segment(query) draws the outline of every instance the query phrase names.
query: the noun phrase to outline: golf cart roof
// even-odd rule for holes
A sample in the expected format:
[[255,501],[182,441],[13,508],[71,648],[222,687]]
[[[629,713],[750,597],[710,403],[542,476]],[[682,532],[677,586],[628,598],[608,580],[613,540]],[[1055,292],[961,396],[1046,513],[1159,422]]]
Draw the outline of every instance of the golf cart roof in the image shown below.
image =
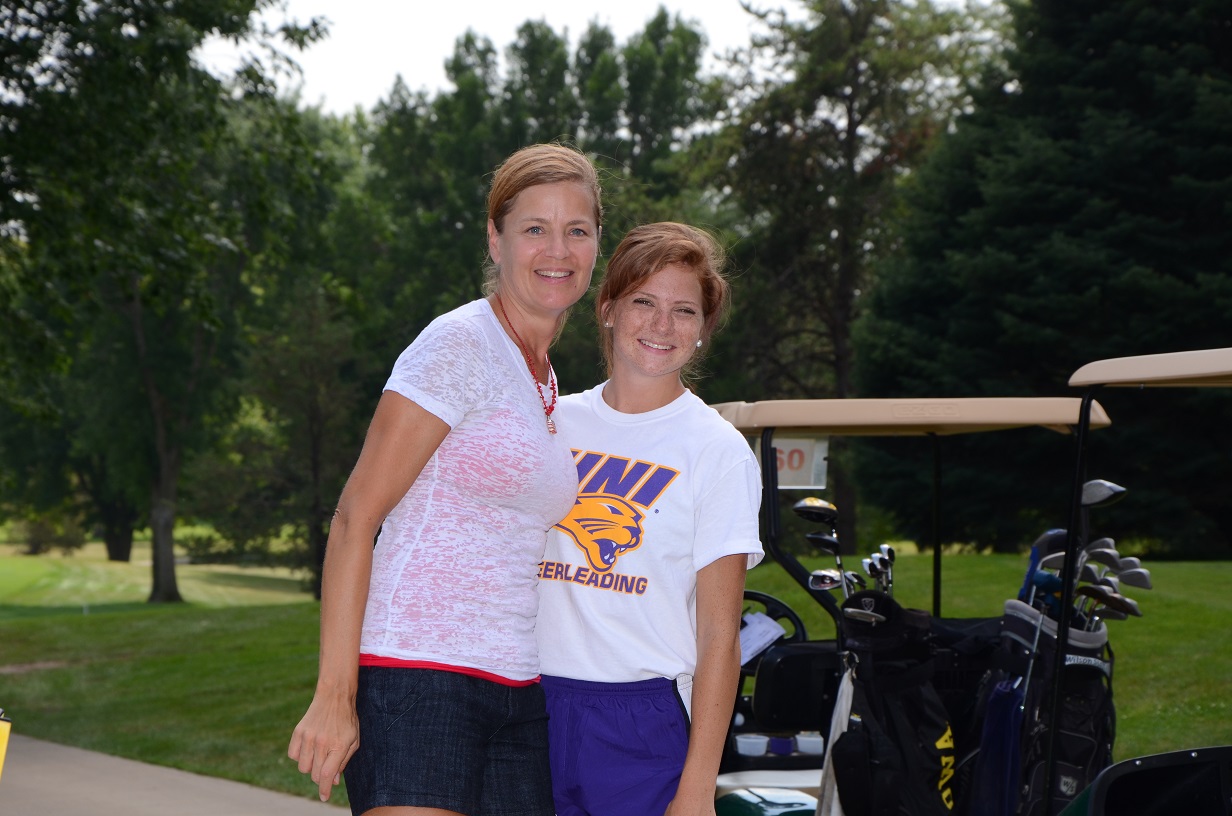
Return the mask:
[[1092,386],[1097,385],[1151,387],[1197,387],[1232,386],[1232,348],[1202,350],[1108,359],[1088,363],[1077,370],[1069,379],[1070,386]]
[[[951,435],[1037,426],[1067,433],[1079,422],[1081,400],[1077,398],[1025,397],[996,398],[772,400],[768,401],[719,403],[712,406],[739,430],[747,435],[765,428],[802,430],[829,435],[860,436],[906,436]],[[1094,401],[1091,414],[1091,427],[1107,427],[1111,422],[1101,405]]]

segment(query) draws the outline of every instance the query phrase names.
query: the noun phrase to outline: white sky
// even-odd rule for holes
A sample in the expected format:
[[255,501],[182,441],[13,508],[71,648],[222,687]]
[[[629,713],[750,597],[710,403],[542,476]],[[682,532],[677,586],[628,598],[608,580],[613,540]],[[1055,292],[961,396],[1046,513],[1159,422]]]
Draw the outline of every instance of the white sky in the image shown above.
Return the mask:
[[[500,53],[514,41],[516,28],[528,19],[545,21],[557,34],[566,33],[570,50],[593,19],[607,26],[620,44],[642,29],[660,6],[683,19],[697,22],[708,38],[706,69],[718,66],[714,54],[747,45],[755,19],[741,8],[739,0],[576,0],[572,2],[545,4],[482,0],[287,0],[288,15],[301,21],[320,15],[330,20],[330,36],[295,57],[303,69],[303,102],[337,114],[350,113],[358,106],[367,111],[388,94],[399,73],[411,90],[427,89],[431,93],[445,88],[444,62],[453,52],[456,39],[468,29],[487,37]],[[201,56],[207,65],[234,69],[239,60],[227,43],[211,42],[202,48]],[[755,0],[754,7],[800,9],[795,0]]]

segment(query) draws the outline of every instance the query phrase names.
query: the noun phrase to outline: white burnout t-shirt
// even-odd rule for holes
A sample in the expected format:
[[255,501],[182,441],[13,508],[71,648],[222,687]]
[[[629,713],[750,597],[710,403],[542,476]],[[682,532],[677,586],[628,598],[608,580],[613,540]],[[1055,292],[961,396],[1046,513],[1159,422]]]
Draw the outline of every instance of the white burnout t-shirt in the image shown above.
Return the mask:
[[578,496],[572,512],[551,531],[540,575],[540,609],[537,632],[543,674],[597,682],[629,682],[695,673],[697,572],[725,555],[746,554],[749,569],[762,559],[758,521],[761,487],[758,465],[749,445],[732,425],[690,391],[660,409],[640,414],[621,414],[602,401],[603,384],[583,394],[561,398],[557,413],[577,464]]
[[546,531],[567,514],[576,497],[577,477],[565,438],[548,432],[543,406],[523,357],[502,328],[486,300],[477,300],[435,319],[399,357],[385,388],[408,398],[447,423],[452,428],[409,491],[388,515],[377,538],[360,651],[374,657],[436,664],[484,672],[517,682],[535,679],[540,672],[534,634],[537,605],[537,566],[543,555]]

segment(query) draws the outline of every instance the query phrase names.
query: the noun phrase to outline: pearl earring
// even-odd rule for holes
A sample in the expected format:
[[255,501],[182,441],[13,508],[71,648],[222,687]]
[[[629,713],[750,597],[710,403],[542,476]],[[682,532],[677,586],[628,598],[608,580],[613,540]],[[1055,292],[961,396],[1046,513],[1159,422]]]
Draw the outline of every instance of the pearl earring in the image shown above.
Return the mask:
[[702,339],[698,339],[696,343],[696,348],[701,348],[703,343]]
[[612,328],[613,323],[609,322],[605,322],[604,325],[605,328]]

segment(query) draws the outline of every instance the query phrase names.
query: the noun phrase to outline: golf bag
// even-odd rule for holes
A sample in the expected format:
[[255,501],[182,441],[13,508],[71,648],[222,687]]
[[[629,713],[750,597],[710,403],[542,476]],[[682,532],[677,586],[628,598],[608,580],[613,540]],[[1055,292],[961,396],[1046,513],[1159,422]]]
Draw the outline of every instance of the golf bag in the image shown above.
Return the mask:
[[984,718],[988,710],[988,699],[993,684],[1001,677],[998,668],[1003,660],[1000,643],[1002,618],[998,616],[987,618],[933,618],[931,622],[932,636],[931,654],[935,669],[932,682],[946,707],[954,735],[956,763],[953,785],[955,806],[951,816],[969,816],[975,768],[983,741]]
[[845,616],[843,644],[848,656],[853,685],[851,706],[845,730],[834,740],[829,757],[843,813],[848,816],[949,816],[953,806],[954,740],[946,709],[931,681],[934,669],[929,650],[929,615],[921,610],[905,610],[884,592],[862,590],[844,601],[843,608],[863,611],[864,617]]
[[1002,633],[1004,675],[989,698],[981,754],[977,760],[973,816],[1055,816],[1112,763],[1115,723],[1112,684],[1114,658],[1103,622],[1092,631],[1070,628],[1059,708],[1051,814],[1044,814],[1050,718],[1054,703],[1052,681],[1056,656],[1057,622],[1035,608],[1017,600],[1007,600]]

